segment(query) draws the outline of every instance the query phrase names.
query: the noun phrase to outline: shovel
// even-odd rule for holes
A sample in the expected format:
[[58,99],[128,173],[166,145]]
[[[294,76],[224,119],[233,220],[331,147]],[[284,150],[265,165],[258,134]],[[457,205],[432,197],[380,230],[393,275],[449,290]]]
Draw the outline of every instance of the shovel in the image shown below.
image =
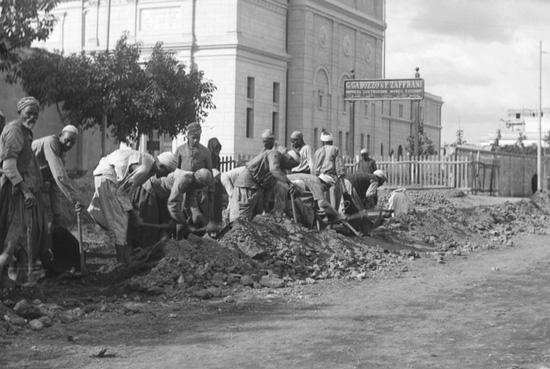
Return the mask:
[[379,227],[382,223],[384,219],[383,218],[383,209],[380,209],[378,216],[374,222],[373,225],[372,229]]
[[296,207],[295,202],[295,198],[293,193],[290,194],[291,204],[292,208],[293,218],[295,222],[295,223],[299,223],[298,222]]
[[80,271],[82,275],[87,274],[85,259],[85,253],[83,241],[82,230],[82,226],[81,213],[82,212],[78,211],[76,212],[77,216],[78,229],[79,241],[80,265]]

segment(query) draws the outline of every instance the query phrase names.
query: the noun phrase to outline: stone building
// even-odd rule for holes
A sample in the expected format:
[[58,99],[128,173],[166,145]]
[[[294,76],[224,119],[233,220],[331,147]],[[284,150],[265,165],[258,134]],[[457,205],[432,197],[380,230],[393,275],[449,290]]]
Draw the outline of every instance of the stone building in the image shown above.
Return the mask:
[[[213,99],[216,109],[211,111],[203,126],[203,143],[216,136],[223,145],[222,155],[241,153],[250,154],[257,153],[263,144],[259,138],[263,129],[272,128],[280,145],[288,145],[289,134],[296,129],[302,131],[306,142],[317,147],[322,130],[331,131],[345,155],[356,155],[363,146],[369,148],[374,156],[387,155],[404,149],[406,139],[413,131],[416,104],[409,101],[375,101],[350,103],[343,99],[343,82],[353,76],[357,79],[384,78],[385,0],[62,0],[53,12],[60,20],[48,41],[33,46],[62,50],[66,53],[113,48],[123,32],[128,32],[130,42],[141,41],[145,60],[157,41],[162,41],[164,48],[176,51],[178,58],[188,66],[204,71],[206,77],[218,87]],[[442,99],[429,93],[421,103],[420,113],[429,136],[438,148],[440,143]],[[82,139],[77,148],[79,160],[68,163],[84,170],[93,168],[99,158],[97,139],[100,135],[95,130]],[[161,142],[161,151],[178,145],[182,140],[172,141],[170,137],[152,137]],[[411,70],[393,78],[412,78],[414,65]],[[45,113],[49,120],[54,120],[55,113]]]

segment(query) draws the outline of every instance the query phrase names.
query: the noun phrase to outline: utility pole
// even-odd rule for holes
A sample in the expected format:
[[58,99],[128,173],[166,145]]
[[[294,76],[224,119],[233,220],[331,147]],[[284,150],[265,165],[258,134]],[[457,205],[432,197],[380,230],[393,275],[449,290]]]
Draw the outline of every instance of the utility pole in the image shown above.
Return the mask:
[[[354,154],[355,124],[355,101],[353,100],[354,101],[350,101],[350,121],[349,125],[350,139],[349,146],[347,149],[349,150],[348,155],[353,156]],[[350,79],[355,79],[355,71],[351,69],[351,73]]]
[[[417,105],[415,117],[414,139],[414,149],[413,154],[416,160],[417,159],[419,158],[419,136],[420,114],[420,100],[418,100],[416,105]],[[420,78],[419,67],[416,67],[415,79],[416,78]]]
[[539,111],[538,134],[537,157],[537,190],[542,192],[543,188],[543,183],[542,176],[543,178],[542,167],[542,56],[543,52],[542,47],[542,41],[540,41],[539,64]]

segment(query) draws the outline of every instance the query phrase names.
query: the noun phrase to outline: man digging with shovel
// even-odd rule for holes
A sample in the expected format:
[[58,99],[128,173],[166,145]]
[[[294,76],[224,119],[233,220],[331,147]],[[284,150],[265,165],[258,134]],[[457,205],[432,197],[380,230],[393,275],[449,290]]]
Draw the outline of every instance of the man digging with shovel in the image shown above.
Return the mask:
[[344,192],[340,208],[340,211],[347,215],[347,219],[354,228],[360,229],[362,233],[367,234],[373,229],[381,224],[382,220],[382,209],[374,223],[366,217],[366,211],[376,206],[378,202],[377,188],[385,183],[387,179],[385,172],[382,170],[376,170],[373,174],[363,173],[362,172],[354,173],[344,178],[343,183]]

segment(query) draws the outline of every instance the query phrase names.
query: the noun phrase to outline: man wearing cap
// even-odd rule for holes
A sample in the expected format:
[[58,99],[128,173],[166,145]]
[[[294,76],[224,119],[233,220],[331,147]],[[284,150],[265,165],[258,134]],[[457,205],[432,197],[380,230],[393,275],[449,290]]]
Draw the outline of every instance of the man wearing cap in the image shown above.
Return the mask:
[[332,221],[343,218],[343,215],[339,214],[335,208],[331,206],[325,197],[325,193],[330,187],[336,183],[331,176],[324,174],[317,176],[309,174],[298,173],[288,175],[289,180],[301,189],[302,193],[299,197],[289,196],[289,188],[287,184],[280,182],[276,184],[275,207],[274,211],[278,213],[285,212],[288,216],[293,217],[291,200],[294,199],[295,205],[297,212],[298,221],[310,229],[315,223],[316,217],[316,213],[326,215],[328,220]]
[[363,148],[360,152],[361,158],[363,159],[358,162],[357,167],[357,172],[368,173],[370,174],[375,173],[373,172],[377,170],[376,161],[371,158],[370,157],[367,149]]
[[[48,257],[47,242],[47,228],[41,191],[42,178],[36,157],[32,149],[33,130],[38,121],[40,105],[34,97],[24,97],[17,103],[18,119],[7,124],[0,136],[0,167],[4,173],[0,178],[0,246],[4,252],[8,249],[6,264],[12,262],[14,254],[17,262],[10,277],[19,283],[32,282],[39,278],[43,271],[37,263],[39,258],[44,259]],[[2,277],[7,277],[7,271],[5,267],[0,273]]]
[[164,233],[163,229],[152,227],[141,227],[139,223],[159,224],[168,223],[170,219],[167,207],[167,196],[158,196],[157,184],[177,169],[177,160],[174,154],[170,152],[163,152],[157,156],[156,160],[159,170],[159,174],[150,178],[141,186],[134,191],[131,199],[133,207],[139,217],[130,217],[129,222],[127,236],[127,248],[131,250],[141,247],[148,247],[154,245],[160,240]]
[[[147,247],[159,241],[163,232],[158,228],[148,226],[139,228],[140,224],[146,223],[159,224],[171,224],[175,223],[180,225],[178,234],[186,238],[191,231],[190,225],[200,228],[208,225],[204,221],[205,217],[197,204],[195,195],[196,191],[204,188],[210,185],[213,181],[212,173],[208,170],[203,168],[194,172],[190,171],[184,171],[176,168],[175,170],[164,177],[153,177],[144,184],[150,198],[154,198],[156,202],[146,202],[140,212],[140,215],[146,215],[151,211],[157,211],[156,206],[165,207],[158,210],[161,214],[161,218],[152,221],[146,218],[139,218],[138,229],[143,233],[150,231],[148,238],[140,240],[140,245]],[[153,235],[157,237],[154,243]]]
[[324,131],[320,136],[323,146],[316,151],[314,157],[315,168],[314,173],[315,175],[326,174],[331,176],[335,179],[336,184],[330,188],[329,195],[331,204],[334,208],[338,208],[339,204],[340,204],[341,192],[339,180],[345,176],[345,169],[342,160],[339,148],[333,145],[333,137],[331,133]]
[[299,152],[300,158],[300,164],[296,167],[292,169],[292,173],[298,173],[311,174],[313,166],[313,152],[311,146],[305,144],[302,133],[298,131],[294,131],[290,137],[291,144],[293,148]]
[[263,149],[260,151],[263,152],[268,150],[272,150],[275,146],[275,137],[273,133],[270,129],[266,129],[262,132],[261,136],[263,145]]
[[[377,170],[372,174],[359,172],[348,175],[343,181],[345,192],[351,195],[351,198],[354,204],[345,204],[342,200],[341,208],[344,213],[352,213],[363,210],[367,210],[374,207],[378,203],[377,191],[378,187],[383,185],[387,179],[385,172],[381,170]],[[346,211],[350,205],[354,205],[354,210],[349,212]]]
[[[199,123],[194,122],[187,125],[187,142],[178,147],[175,154],[178,162],[178,168],[185,171],[190,171],[194,172],[202,168],[207,169],[212,173],[212,161],[211,152],[203,145],[199,143],[202,133],[202,129]],[[213,182],[208,188],[208,192],[201,190],[197,191],[199,207],[202,202],[204,207],[203,211],[206,215],[209,221],[213,219],[213,204],[215,187]],[[206,196],[205,200],[201,199]]]
[[114,233],[117,264],[125,264],[129,262],[127,243],[127,234],[129,218],[135,215],[131,199],[132,193],[154,175],[165,176],[170,172],[169,168],[156,162],[152,155],[129,149],[119,149],[102,158],[93,173],[95,184],[95,192],[88,208],[88,212],[99,226]]
[[49,183],[50,206],[53,215],[52,222],[53,227],[61,225],[62,203],[63,194],[68,199],[75,208],[76,212],[80,212],[83,207],[76,191],[65,169],[65,160],[66,152],[70,150],[75,144],[79,133],[77,128],[72,125],[66,125],[58,135],[51,135],[33,141],[32,148],[37,158],[43,181]]
[[262,192],[270,188],[273,188],[278,180],[289,185],[291,192],[301,193],[298,187],[291,182],[285,174],[284,170],[289,170],[298,164],[299,160],[298,154],[292,150],[283,155],[278,150],[265,150],[248,162],[235,180],[233,192],[230,205],[230,222],[240,219],[252,220],[255,215],[259,213],[258,204],[262,197]]

